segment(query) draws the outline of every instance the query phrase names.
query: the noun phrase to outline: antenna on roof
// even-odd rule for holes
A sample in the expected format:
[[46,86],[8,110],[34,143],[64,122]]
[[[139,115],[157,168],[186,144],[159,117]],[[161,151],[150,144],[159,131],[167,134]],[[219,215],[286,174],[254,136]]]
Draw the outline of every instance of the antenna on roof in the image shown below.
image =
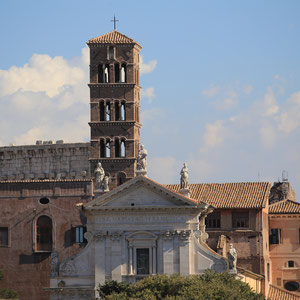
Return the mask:
[[114,19],[110,21],[113,22],[114,22],[114,30],[116,30],[116,22],[120,21],[116,19],[115,15],[114,14]]

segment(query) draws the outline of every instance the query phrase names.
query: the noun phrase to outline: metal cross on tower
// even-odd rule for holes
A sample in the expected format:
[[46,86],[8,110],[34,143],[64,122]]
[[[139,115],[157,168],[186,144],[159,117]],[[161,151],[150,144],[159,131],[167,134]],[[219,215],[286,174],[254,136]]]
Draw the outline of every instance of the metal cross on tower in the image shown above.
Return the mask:
[[120,21],[116,19],[115,15],[114,14],[114,19],[110,21],[113,22],[114,22],[114,30],[116,30],[116,22]]

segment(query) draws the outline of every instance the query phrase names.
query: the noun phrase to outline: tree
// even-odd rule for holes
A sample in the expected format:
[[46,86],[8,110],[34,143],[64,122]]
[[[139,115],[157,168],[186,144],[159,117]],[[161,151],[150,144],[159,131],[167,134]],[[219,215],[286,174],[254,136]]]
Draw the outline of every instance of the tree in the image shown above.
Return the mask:
[[168,275],[161,275],[151,276],[144,279],[133,285],[131,285],[124,283],[119,283],[115,281],[108,281],[104,284],[99,286],[98,291],[101,299],[112,300],[135,300],[139,299],[146,300],[159,300],[163,299],[170,300],[226,300],[261,300],[265,299],[262,294],[258,294],[252,291],[248,284],[244,283],[227,273],[216,273],[212,270],[208,270],[202,275],[193,275],[186,277],[182,277],[178,275],[166,276]]

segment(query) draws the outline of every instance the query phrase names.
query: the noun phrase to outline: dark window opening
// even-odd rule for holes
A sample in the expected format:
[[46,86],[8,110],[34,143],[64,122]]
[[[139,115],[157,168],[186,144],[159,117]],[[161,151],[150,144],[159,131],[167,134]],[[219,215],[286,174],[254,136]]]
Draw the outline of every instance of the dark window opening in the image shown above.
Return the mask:
[[150,273],[149,264],[149,248],[138,248],[137,250],[136,248],[137,260],[137,274],[148,274]]
[[115,82],[118,83],[120,82],[120,67],[118,63],[116,63],[115,66]]
[[39,203],[44,205],[49,203],[50,202],[48,198],[41,198],[39,201]]
[[105,108],[104,103],[102,100],[100,103],[100,121],[104,121],[105,119]]
[[126,180],[126,174],[123,172],[119,172],[117,175],[117,181],[118,185],[119,185],[123,184]]
[[120,107],[118,102],[116,102],[115,105],[115,119],[116,121],[120,120]]
[[114,48],[115,47],[110,46],[109,49],[109,56],[108,54],[109,59],[114,59],[115,58],[114,51],[115,53]]
[[233,212],[232,215],[232,224],[233,228],[249,228],[249,213],[247,212]]
[[269,241],[270,244],[280,244],[281,242],[281,229],[277,228],[275,228],[270,230]]
[[52,251],[52,220],[47,216],[42,216],[38,218],[36,225],[36,250],[39,251]]
[[103,67],[102,65],[98,65],[98,83],[102,83],[104,82],[103,80],[104,76],[103,71]]
[[120,142],[118,138],[116,138],[115,141],[115,157],[120,157]]
[[209,229],[210,228],[218,228],[222,227],[220,225],[221,218],[220,217],[220,212],[214,212],[212,213],[207,215],[206,219],[205,220],[206,227]]
[[8,246],[8,227],[0,227],[0,246]]
[[106,157],[105,144],[104,140],[100,140],[100,156],[101,158],[105,158]]
[[284,285],[285,289],[289,291],[297,291],[299,288],[299,283],[298,283],[294,281],[288,281],[290,282],[286,282]]
[[294,266],[294,261],[288,261],[288,267],[290,268],[294,268],[295,264]]

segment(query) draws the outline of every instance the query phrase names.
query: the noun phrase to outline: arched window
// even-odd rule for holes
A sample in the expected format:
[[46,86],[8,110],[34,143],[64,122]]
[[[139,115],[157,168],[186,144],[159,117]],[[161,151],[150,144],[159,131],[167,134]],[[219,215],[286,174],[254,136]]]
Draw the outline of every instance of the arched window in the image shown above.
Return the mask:
[[122,102],[121,107],[121,120],[125,120],[125,104],[126,103]]
[[126,82],[127,82],[126,66],[126,64],[122,64],[121,69],[121,77],[120,75],[121,82],[125,83]]
[[125,140],[122,139],[121,141],[120,150],[121,157],[126,157],[126,151],[125,144]]
[[46,216],[41,216],[37,219],[36,226],[36,250],[39,251],[52,251],[53,247],[52,245],[53,243],[52,235],[53,235],[52,221],[50,217]]
[[115,157],[119,157],[121,156],[120,149],[120,142],[119,138],[115,138]]
[[110,142],[108,139],[106,142],[106,153],[105,157],[109,158],[110,156]]
[[111,112],[110,103],[108,102],[105,107],[105,121],[110,121],[111,119]]
[[115,119],[116,121],[120,120],[120,109],[119,102],[115,102]]
[[105,142],[102,138],[100,141],[100,156],[101,158],[105,158],[106,156],[106,151],[105,147],[106,148]]
[[116,63],[115,66],[115,82],[118,83],[120,82],[120,68],[119,63]]
[[103,83],[104,82],[103,79],[104,75],[103,77],[103,67],[101,63],[99,66],[98,64],[98,83]]
[[109,65],[107,65],[105,66],[104,75],[104,81],[105,83],[109,83],[110,81],[110,70]]

